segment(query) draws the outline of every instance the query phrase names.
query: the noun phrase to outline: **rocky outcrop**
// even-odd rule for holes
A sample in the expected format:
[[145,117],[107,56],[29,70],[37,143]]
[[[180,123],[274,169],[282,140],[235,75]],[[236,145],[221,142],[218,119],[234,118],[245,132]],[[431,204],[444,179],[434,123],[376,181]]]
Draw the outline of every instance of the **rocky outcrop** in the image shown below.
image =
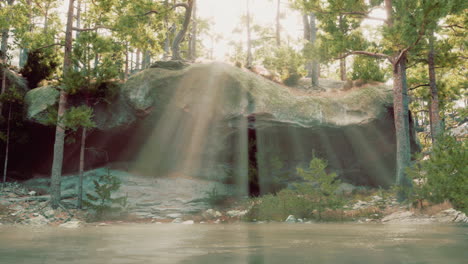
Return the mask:
[[[133,175],[125,171],[113,170],[108,171],[105,167],[85,172],[83,186],[84,192],[96,196],[94,181],[99,182],[101,176],[109,174],[114,176],[121,181],[121,186],[118,191],[112,193],[112,197],[126,197],[127,201],[127,210],[129,214],[140,218],[153,219],[157,220],[162,219],[176,219],[181,218],[185,215],[192,215],[200,212],[209,209],[211,205],[209,199],[215,189],[216,195],[234,195],[228,185],[213,181],[209,181],[200,179],[191,179],[175,176],[171,178],[155,179]],[[61,186],[62,190],[62,198],[76,198],[78,179],[78,175],[69,175],[63,177]],[[48,198],[50,178],[41,178],[39,179],[32,179],[23,183],[23,186],[29,190],[40,190]],[[7,198],[4,200],[14,202],[19,198]],[[78,223],[70,223],[62,227],[71,227]],[[25,200],[32,200],[36,197],[26,197]],[[75,205],[74,199],[71,208]],[[47,211],[43,214],[47,217]],[[86,195],[83,199],[87,200]]]
[[59,97],[59,91],[54,87],[48,86],[37,88],[32,90],[27,93],[24,99],[26,107],[25,115],[27,119],[44,125],[48,125],[49,118],[47,110],[52,107],[56,104]]
[[[220,63],[185,65],[159,64],[133,75],[121,88],[119,95],[110,103],[96,104],[93,110],[98,128],[90,133],[87,143],[90,149],[97,151],[88,153],[87,166],[97,166],[110,161],[125,161],[126,167],[139,173],[159,177],[179,173],[187,176],[215,179],[229,183],[250,184],[260,192],[274,189],[277,184],[283,186],[294,178],[297,166],[307,166],[313,154],[327,160],[331,170],[337,171],[342,178],[356,185],[362,184],[385,186],[394,181],[395,161],[395,137],[394,132],[391,89],[383,84],[369,85],[344,91],[340,83],[323,81],[325,85],[333,83],[332,87],[324,87],[324,92],[309,93],[277,84],[246,70]],[[45,86],[27,93],[26,115],[31,120],[39,122],[42,111],[53,102],[57,94]],[[68,146],[65,156],[66,171],[72,171],[77,168],[79,148],[77,144]],[[49,141],[53,143],[53,131],[43,128]],[[52,156],[50,152],[41,155],[41,162],[48,164],[42,157]],[[46,91],[49,97],[41,100]],[[47,173],[49,165],[41,171]],[[40,142],[45,142],[43,135]]]
[[6,88],[7,90],[11,89],[15,89],[21,93],[22,94],[26,93],[28,89],[27,82],[22,76],[15,71],[11,69],[7,69],[6,72]]
[[444,210],[436,214],[431,216],[427,215],[416,214],[410,211],[398,211],[386,216],[381,220],[383,223],[400,224],[411,224],[434,223],[468,223],[468,217],[462,212],[456,210],[452,208]]
[[[287,126],[309,127],[316,126],[341,126],[366,123],[384,116],[387,111],[386,107],[392,104],[392,94],[390,88],[382,84],[364,87],[346,93],[337,89],[330,93],[318,94],[304,94],[260,77],[246,70],[220,63],[200,64],[178,70],[174,70],[162,68],[150,68],[135,75],[123,86],[123,91],[130,105],[135,109],[142,112],[154,107],[154,112],[163,111],[166,104],[170,102],[177,104],[180,108],[189,107],[202,101],[201,92],[210,90],[217,94],[219,103],[217,107],[226,117],[256,114],[262,114],[257,122],[263,122],[283,123]],[[216,86],[213,90],[208,86]]]

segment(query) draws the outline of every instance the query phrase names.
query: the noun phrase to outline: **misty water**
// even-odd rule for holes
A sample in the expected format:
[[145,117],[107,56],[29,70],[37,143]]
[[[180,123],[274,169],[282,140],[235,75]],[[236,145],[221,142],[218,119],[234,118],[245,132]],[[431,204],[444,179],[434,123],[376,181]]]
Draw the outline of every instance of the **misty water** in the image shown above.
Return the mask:
[[128,225],[90,226],[78,229],[15,227],[0,226],[0,263],[124,263],[249,263],[253,264],[272,263],[393,263],[425,263],[464,264],[468,258],[468,227],[452,225],[392,225],[370,224],[279,224],[199,224],[191,225],[169,224],[134,224]]

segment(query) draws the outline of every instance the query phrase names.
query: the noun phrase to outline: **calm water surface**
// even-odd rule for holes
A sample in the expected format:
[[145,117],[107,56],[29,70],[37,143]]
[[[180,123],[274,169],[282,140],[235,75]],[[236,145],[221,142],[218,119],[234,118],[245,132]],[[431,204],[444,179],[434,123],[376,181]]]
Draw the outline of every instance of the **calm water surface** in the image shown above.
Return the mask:
[[199,264],[238,263],[261,264],[279,263],[283,264],[308,263],[349,263],[364,264],[368,263],[415,264],[427,263],[442,264],[468,264],[468,226],[428,225],[332,224],[237,224],[227,225],[133,224],[98,227],[88,227],[71,230],[55,228],[45,228],[39,229],[22,227],[0,226],[0,264],[33,263],[53,264],[58,263],[94,263],[98,264],[111,263],[192,263]]

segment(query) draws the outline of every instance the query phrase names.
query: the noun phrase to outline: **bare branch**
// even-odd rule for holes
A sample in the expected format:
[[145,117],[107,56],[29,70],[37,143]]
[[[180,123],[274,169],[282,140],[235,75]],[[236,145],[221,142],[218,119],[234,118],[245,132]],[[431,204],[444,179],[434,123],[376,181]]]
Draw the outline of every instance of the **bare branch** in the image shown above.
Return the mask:
[[364,55],[378,58],[382,58],[389,59],[390,61],[390,56],[386,55],[386,54],[374,52],[362,51],[352,51],[347,53],[342,56],[333,59],[342,59],[347,57],[351,55]]
[[[176,9],[178,7],[184,7],[186,10],[188,7],[189,6],[185,3],[178,3],[172,6],[172,7],[168,9],[163,12],[162,13],[162,14],[164,14],[171,10]],[[161,14],[161,13],[160,11],[155,10],[151,10],[147,12],[136,16],[145,16],[153,14]]]
[[455,28],[466,29],[465,27],[457,24],[449,24],[451,25],[447,25],[441,26],[444,28]]
[[408,89],[411,90],[409,91],[414,90],[421,87],[427,87],[431,85],[427,84],[420,84],[418,85],[417,85]]
[[151,10],[143,14],[137,16],[146,16],[152,14],[159,14],[159,12],[155,10]]
[[188,7],[190,6],[186,3],[178,3],[176,4],[171,8],[174,9],[178,7],[184,7],[186,9],[190,8]]
[[79,28],[73,27],[72,29],[79,32],[92,31],[99,29],[107,29],[111,30],[111,28],[106,26],[100,25],[98,25],[92,28]]
[[52,44],[40,47],[39,48],[35,48],[35,50],[37,50],[49,48],[55,46],[64,46],[64,44],[62,43],[54,43],[56,44]]
[[370,14],[366,12],[340,12],[341,15],[354,15],[361,16],[366,19],[376,20],[380,21],[387,22],[387,20],[383,18],[376,17],[372,17],[368,15]]

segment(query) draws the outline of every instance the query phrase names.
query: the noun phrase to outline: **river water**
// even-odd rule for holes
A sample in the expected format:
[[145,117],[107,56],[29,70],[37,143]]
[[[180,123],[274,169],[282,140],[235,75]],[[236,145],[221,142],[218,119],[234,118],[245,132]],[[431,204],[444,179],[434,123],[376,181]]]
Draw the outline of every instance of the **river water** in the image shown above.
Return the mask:
[[90,226],[78,229],[13,227],[9,226],[0,226],[0,264],[33,263],[53,264],[58,263],[94,263],[98,264],[113,263],[182,263],[209,264],[228,263],[267,264],[336,263],[420,264],[424,263],[445,264],[468,264],[468,227],[451,225],[428,225],[336,224],[279,224],[198,224],[192,225],[170,224],[138,224],[99,226]]

